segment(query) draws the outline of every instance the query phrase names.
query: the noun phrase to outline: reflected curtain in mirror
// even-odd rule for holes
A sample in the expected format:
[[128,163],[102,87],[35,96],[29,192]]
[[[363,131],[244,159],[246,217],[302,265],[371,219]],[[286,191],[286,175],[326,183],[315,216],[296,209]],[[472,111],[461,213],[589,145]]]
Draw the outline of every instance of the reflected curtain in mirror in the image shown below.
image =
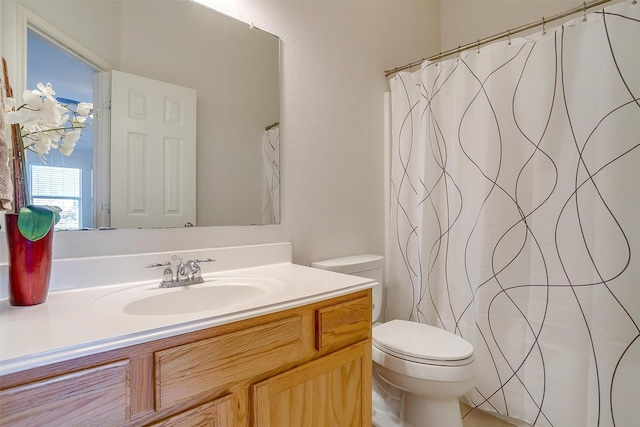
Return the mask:
[[280,157],[280,130],[279,123],[277,122],[273,125],[266,127],[263,136],[263,158],[264,182],[263,201],[262,224],[279,224],[280,222]]

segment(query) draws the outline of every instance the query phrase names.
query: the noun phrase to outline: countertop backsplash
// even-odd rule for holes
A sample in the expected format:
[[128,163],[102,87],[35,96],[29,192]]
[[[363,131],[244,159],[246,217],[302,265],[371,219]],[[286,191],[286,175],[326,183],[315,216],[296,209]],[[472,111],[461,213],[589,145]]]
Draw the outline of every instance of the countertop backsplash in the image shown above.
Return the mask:
[[[114,285],[118,284],[143,282],[157,279],[159,284],[162,279],[162,269],[145,268],[154,263],[163,263],[170,260],[171,256],[175,254],[183,258],[185,262],[191,259],[212,258],[214,262],[200,264],[203,274],[234,269],[255,267],[265,265],[292,262],[292,250],[290,242],[280,243],[204,249],[160,252],[99,257],[64,259],[54,260],[50,282],[49,292],[67,289]],[[0,300],[8,299],[8,263],[0,263]]]

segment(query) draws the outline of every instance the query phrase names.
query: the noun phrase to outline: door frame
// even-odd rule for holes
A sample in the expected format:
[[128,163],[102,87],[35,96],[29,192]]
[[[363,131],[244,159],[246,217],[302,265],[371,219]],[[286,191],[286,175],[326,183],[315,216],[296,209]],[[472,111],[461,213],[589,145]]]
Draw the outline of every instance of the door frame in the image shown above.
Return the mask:
[[11,83],[14,94],[20,94],[26,89],[27,73],[27,30],[31,29],[52,42],[72,56],[88,65],[96,71],[96,77],[94,81],[95,106],[99,111],[100,120],[93,120],[93,184],[92,192],[94,196],[92,210],[94,228],[109,225],[109,209],[110,199],[109,176],[110,140],[110,84],[104,75],[113,68],[110,63],[41,17],[20,4],[15,3],[15,14],[8,8],[3,11],[7,16],[2,17],[3,24],[9,24],[9,16],[16,15],[14,35],[15,39],[15,50],[7,49],[8,53],[13,52],[13,58],[8,54],[9,67],[14,70],[14,79]]

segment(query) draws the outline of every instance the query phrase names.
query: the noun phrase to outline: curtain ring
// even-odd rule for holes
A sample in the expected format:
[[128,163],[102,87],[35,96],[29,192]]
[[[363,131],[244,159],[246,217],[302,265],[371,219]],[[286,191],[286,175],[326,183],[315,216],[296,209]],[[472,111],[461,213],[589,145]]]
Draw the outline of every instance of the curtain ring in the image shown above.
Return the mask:
[[586,2],[587,1],[583,2],[583,21],[581,22],[585,22],[587,21],[586,12]]
[[480,39],[478,39],[477,44],[477,54],[480,54]]
[[542,35],[545,36],[546,34],[545,22],[545,18],[543,15],[542,20]]
[[508,45],[511,45],[511,35],[510,31],[512,30],[508,29]]

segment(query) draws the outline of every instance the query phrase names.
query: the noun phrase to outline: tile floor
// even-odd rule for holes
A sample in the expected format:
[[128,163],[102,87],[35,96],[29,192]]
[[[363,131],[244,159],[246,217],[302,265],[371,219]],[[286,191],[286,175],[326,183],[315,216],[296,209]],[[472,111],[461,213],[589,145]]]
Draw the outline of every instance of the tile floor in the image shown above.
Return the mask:
[[463,419],[463,427],[512,427],[513,425],[497,418],[486,412],[474,409],[464,403],[460,403],[460,408]]

